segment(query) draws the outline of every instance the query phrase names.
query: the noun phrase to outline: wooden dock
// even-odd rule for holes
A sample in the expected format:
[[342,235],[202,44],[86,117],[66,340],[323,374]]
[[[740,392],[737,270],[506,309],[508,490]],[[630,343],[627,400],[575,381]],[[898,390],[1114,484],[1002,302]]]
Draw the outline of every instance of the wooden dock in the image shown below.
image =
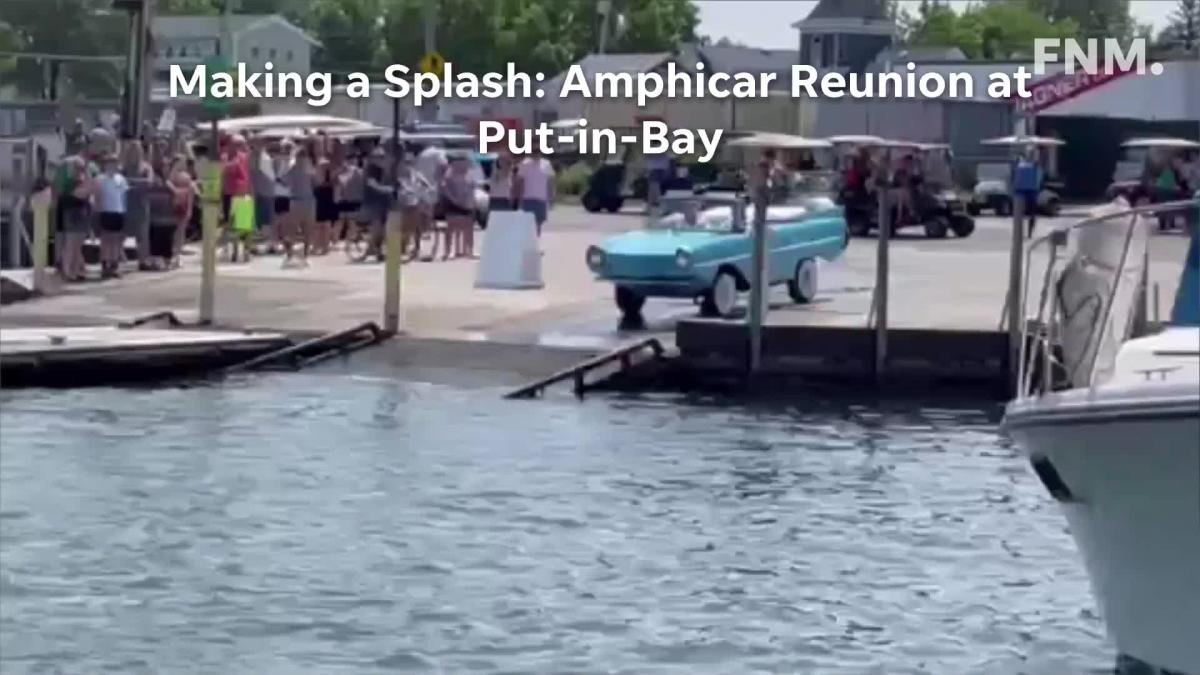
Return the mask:
[[0,387],[38,386],[72,386],[158,380],[166,378],[191,376],[214,371],[288,346],[292,342],[287,335],[280,333],[138,327],[93,326],[66,328],[9,328],[0,330]]

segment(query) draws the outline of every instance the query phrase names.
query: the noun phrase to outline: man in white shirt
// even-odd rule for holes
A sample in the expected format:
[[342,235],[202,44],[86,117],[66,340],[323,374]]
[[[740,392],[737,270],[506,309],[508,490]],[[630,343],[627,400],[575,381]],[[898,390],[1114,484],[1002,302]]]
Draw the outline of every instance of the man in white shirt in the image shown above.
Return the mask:
[[534,215],[539,237],[554,197],[554,169],[548,160],[535,153],[524,159],[517,170],[516,191],[520,198],[520,209]]
[[[415,168],[434,189],[422,192],[420,223],[416,235],[418,243],[423,235],[428,232],[434,232],[436,227],[435,214],[437,203],[440,198],[442,181],[448,168],[448,160],[445,150],[437,143],[432,143],[421,150],[415,161]],[[434,248],[436,253],[436,237]]]

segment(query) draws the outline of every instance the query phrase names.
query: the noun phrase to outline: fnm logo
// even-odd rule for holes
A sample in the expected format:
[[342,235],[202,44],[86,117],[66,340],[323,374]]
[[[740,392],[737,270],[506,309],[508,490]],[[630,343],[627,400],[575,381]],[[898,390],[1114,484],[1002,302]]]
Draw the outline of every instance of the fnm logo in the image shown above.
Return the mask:
[[1131,40],[1127,50],[1122,48],[1121,41],[1114,38],[1105,38],[1102,43],[1094,37],[1086,40],[1066,39],[1048,39],[1040,38],[1034,40],[1034,74],[1044,75],[1048,64],[1062,63],[1066,74],[1074,74],[1079,70],[1089,75],[1110,75],[1127,72],[1158,75],[1164,71],[1161,63],[1155,63],[1146,68],[1146,39]]

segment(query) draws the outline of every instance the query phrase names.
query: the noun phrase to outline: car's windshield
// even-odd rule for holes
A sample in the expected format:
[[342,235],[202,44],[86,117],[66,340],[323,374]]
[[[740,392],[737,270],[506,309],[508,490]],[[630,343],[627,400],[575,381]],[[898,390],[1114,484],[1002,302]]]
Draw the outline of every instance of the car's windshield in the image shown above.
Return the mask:
[[735,228],[735,224],[732,207],[729,203],[707,202],[701,199],[691,199],[689,200],[665,200],[662,204],[662,215],[656,220],[652,220],[648,226],[652,229],[673,229],[718,232],[732,232]]

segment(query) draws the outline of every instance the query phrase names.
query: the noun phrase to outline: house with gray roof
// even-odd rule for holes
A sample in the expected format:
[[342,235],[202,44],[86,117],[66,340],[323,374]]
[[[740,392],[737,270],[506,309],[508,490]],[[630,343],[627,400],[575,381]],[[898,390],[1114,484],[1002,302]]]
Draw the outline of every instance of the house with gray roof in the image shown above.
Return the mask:
[[894,44],[897,28],[889,14],[886,0],[820,0],[808,16],[792,25],[799,31],[799,62],[822,69],[863,72],[879,54]]
[[763,74],[772,73],[777,75],[777,84],[782,87],[786,87],[789,80],[792,66],[799,63],[797,50],[791,49],[765,49],[734,45],[724,45],[691,43],[680,46],[677,58],[679,63],[690,67],[697,63],[704,63],[705,72],[731,74],[736,73]]
[[221,16],[177,15],[155,16],[152,26],[154,60],[152,69],[156,85],[167,85],[170,65],[178,65],[189,71],[220,51],[234,63],[244,62],[250,70],[261,71],[269,61],[277,72],[295,72],[303,76],[310,74],[313,50],[320,43],[303,30],[279,15],[232,14],[228,17],[227,38],[224,23],[226,19]]

